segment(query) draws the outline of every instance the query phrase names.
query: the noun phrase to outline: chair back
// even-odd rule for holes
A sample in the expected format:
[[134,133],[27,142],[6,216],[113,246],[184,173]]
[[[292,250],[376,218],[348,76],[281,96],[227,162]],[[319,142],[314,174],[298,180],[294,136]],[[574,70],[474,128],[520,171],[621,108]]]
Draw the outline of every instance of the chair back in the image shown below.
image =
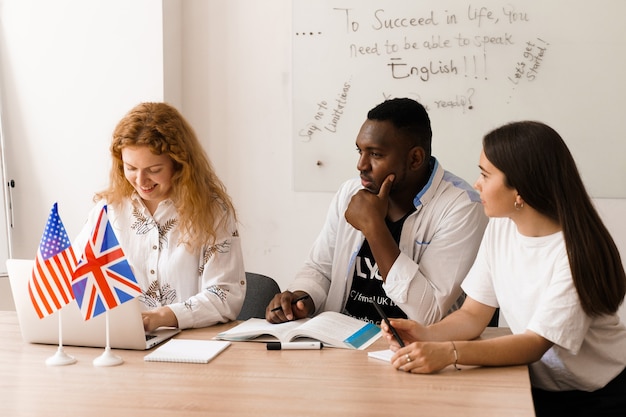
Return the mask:
[[237,320],[246,320],[253,317],[258,318],[265,318],[265,311],[267,306],[276,293],[280,293],[280,288],[276,281],[272,278],[258,273],[246,272],[247,288],[246,294],[241,311],[237,317]]

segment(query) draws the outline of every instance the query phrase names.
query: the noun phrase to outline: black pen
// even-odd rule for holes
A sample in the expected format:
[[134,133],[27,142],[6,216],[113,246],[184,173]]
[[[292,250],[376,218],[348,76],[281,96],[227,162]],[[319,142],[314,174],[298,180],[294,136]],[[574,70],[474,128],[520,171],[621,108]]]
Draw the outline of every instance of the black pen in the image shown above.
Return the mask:
[[394,337],[401,347],[404,347],[405,345],[396,330],[390,323],[389,319],[388,318],[381,307],[372,299],[372,303],[376,309],[379,314],[385,322],[389,328]]
[[[307,299],[311,297],[307,294],[307,295],[302,296],[292,301],[291,304],[295,304],[299,301],[302,301]],[[272,309],[271,308],[271,312],[276,312],[274,311],[282,310],[282,306],[279,306]]]

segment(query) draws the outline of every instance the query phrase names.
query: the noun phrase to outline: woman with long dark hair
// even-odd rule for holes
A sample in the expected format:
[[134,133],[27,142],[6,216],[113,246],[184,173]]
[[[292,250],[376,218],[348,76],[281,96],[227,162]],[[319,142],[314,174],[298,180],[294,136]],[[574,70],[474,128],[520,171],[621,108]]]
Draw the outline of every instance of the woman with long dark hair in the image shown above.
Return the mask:
[[[436,324],[426,327],[409,320],[391,320],[407,346],[401,349],[384,323],[385,335],[396,352],[392,360],[394,368],[413,373],[431,373],[450,365],[503,366],[529,364],[535,407],[538,416],[574,415],[626,415],[626,330],[617,313],[626,293],[626,277],[617,247],[596,211],[586,191],[573,158],[565,143],[556,131],[543,123],[525,121],[507,124],[485,135],[479,166],[481,173],[474,187],[480,192],[485,212],[490,219],[475,262],[462,285],[467,297],[462,307]],[[473,340],[481,334],[498,306],[513,334],[486,340]]]

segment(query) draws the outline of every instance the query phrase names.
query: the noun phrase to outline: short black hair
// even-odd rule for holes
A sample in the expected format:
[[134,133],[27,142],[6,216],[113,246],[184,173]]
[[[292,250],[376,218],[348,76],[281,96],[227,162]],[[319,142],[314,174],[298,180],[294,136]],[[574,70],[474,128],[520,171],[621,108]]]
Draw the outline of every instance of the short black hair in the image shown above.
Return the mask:
[[430,119],[425,109],[421,104],[414,100],[409,98],[395,98],[382,102],[368,112],[367,117],[370,120],[389,121],[400,131],[404,133],[406,138],[415,146],[421,146],[425,151],[427,156],[431,156],[431,151],[432,133]]

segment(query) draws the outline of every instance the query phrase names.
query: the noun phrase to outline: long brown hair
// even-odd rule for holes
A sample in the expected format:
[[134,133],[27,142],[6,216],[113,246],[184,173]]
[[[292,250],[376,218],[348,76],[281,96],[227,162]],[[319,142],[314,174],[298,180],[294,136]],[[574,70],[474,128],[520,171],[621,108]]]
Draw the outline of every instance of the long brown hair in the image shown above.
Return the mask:
[[138,105],[129,111],[118,123],[114,131],[110,148],[112,163],[108,188],[96,194],[95,200],[104,199],[110,204],[119,204],[134,192],[132,185],[125,179],[122,157],[122,148],[129,146],[147,146],[155,155],[167,154],[174,163],[173,185],[171,198],[177,210],[184,243],[193,248],[199,248],[204,244],[215,240],[218,228],[224,227],[229,213],[235,216],[235,209],[223,183],[217,176],[205,152],[190,125],[175,108],[165,103],[147,102]]
[[554,129],[540,122],[522,121],[505,125],[487,134],[482,141],[485,155],[492,164],[505,174],[508,186],[516,189],[526,204],[559,223],[563,233],[574,283],[584,311],[590,316],[615,313],[623,301],[626,290],[626,277],[619,252],[610,234],[601,220],[584,186],[573,158],[564,141]]

